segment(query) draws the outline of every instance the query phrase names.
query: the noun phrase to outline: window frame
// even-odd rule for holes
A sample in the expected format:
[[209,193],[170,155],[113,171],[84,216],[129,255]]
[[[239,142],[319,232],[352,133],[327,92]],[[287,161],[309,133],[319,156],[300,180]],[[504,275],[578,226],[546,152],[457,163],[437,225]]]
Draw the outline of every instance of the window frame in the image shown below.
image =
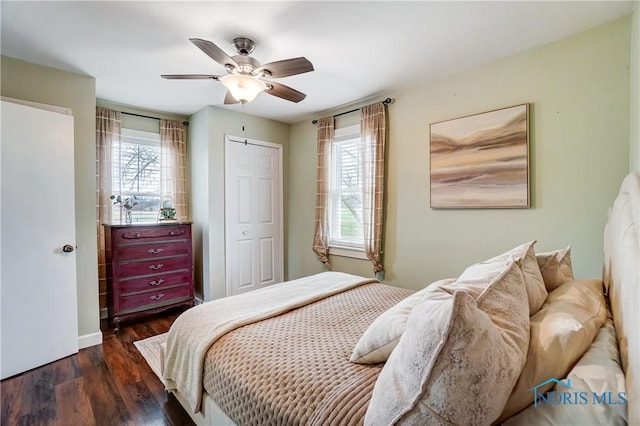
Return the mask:
[[361,244],[357,245],[349,244],[346,241],[337,239],[332,236],[333,225],[332,221],[336,214],[334,206],[335,206],[334,199],[336,172],[336,167],[334,155],[335,151],[335,144],[357,138],[359,147],[361,142],[360,124],[335,129],[332,151],[332,156],[330,164],[330,188],[328,196],[329,226],[329,236],[328,240],[329,246],[329,254],[338,256],[355,258],[360,259],[367,259],[364,249],[364,238]]

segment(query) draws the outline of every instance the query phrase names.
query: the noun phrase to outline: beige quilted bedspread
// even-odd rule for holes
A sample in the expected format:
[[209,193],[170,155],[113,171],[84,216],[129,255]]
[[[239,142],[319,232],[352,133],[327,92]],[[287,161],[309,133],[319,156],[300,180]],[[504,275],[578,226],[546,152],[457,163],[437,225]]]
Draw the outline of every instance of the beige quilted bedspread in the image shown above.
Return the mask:
[[413,292],[377,283],[371,283],[354,288],[279,316],[236,329],[220,338],[206,354],[203,384],[206,391],[231,419],[239,425],[353,425],[362,423],[376,379],[383,365],[362,365],[349,362],[351,352],[363,332],[376,317]]
[[204,303],[188,310],[178,317],[168,332],[166,348],[164,354],[164,368],[163,375],[167,390],[176,390],[180,392],[193,412],[199,411],[202,397],[202,376],[205,354],[212,344],[227,333],[240,327],[282,314],[349,289],[374,281],[363,277],[337,272],[324,272],[318,274],[270,286],[257,290]]

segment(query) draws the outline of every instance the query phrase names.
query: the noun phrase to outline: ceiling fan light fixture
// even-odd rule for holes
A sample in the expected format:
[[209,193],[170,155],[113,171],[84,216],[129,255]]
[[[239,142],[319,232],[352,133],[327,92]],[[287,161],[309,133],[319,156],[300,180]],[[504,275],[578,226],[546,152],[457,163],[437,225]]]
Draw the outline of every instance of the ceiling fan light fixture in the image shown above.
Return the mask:
[[233,97],[238,101],[244,104],[253,101],[258,94],[267,90],[267,86],[263,81],[248,75],[243,75],[229,75],[221,76],[219,79],[223,85],[227,88]]

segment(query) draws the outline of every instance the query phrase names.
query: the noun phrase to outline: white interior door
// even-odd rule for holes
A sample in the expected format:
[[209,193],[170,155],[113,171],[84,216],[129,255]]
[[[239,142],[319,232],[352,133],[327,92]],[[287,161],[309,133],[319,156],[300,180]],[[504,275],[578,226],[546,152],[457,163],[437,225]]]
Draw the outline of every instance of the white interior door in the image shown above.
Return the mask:
[[73,120],[71,116],[2,100],[0,163],[1,170],[0,261],[1,346],[0,351],[0,378],[5,378],[78,352],[77,298],[75,252],[63,252],[63,246],[68,245],[67,251],[75,247]]
[[227,136],[225,148],[225,205],[226,263],[227,295],[233,295],[281,282],[283,277],[282,180],[282,146],[254,140],[248,140]]

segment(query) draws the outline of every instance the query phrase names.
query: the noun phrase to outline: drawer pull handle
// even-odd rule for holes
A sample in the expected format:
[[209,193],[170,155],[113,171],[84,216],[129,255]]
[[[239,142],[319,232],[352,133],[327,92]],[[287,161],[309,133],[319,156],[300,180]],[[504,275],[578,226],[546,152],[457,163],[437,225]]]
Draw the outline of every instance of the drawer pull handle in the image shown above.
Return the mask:
[[162,264],[159,264],[155,265],[150,265],[148,268],[152,270],[157,270],[161,269],[164,265]]
[[148,250],[148,253],[153,254],[158,254],[162,252],[163,252],[163,248],[161,248],[153,249],[153,248]]
[[151,294],[150,299],[154,300],[158,300],[165,296],[165,294],[161,293],[157,295],[152,295]]
[[156,281],[151,281],[150,280],[149,285],[153,286],[157,286],[161,285],[164,281],[163,279],[160,279]]
[[141,234],[140,233],[136,233],[135,236],[135,238],[140,238],[141,236]]
[[176,234],[174,231],[170,231],[169,234],[170,235],[172,236]]

